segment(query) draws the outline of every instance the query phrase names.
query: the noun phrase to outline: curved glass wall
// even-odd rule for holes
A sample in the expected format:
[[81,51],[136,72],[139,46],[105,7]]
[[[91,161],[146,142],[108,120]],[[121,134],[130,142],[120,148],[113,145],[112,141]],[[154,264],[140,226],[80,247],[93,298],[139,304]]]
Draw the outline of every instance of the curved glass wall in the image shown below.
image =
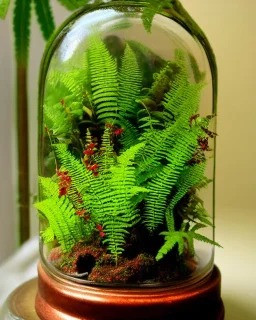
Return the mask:
[[141,17],[143,8],[135,4],[120,7],[110,3],[89,10],[85,9],[77,14],[63,26],[47,50],[42,67],[40,87],[39,125],[40,129],[39,154],[40,189],[39,200],[35,205],[40,217],[41,251],[43,262],[53,271],[73,280],[87,284],[116,285],[178,285],[198,280],[211,271],[213,263],[214,231],[214,182],[215,102],[216,89],[211,58],[189,27],[184,24],[175,11],[154,16],[151,33],[145,30]]

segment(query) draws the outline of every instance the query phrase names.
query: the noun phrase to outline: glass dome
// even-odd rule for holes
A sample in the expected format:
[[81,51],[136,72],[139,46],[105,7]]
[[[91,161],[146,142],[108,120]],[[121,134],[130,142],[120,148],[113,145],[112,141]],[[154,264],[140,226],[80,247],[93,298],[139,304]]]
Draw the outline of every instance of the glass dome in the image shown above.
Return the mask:
[[213,266],[214,245],[218,245],[214,240],[214,160],[216,115],[216,68],[212,52],[205,37],[194,23],[189,24],[178,13],[179,5],[154,17],[151,32],[147,32],[143,23],[143,5],[133,1],[121,6],[113,2],[83,9],[77,13],[63,25],[47,49],[43,60],[40,84],[39,111],[39,200],[35,205],[39,213],[42,263],[52,272],[79,283],[102,285],[150,286],[163,285],[183,285],[197,281],[209,273]]

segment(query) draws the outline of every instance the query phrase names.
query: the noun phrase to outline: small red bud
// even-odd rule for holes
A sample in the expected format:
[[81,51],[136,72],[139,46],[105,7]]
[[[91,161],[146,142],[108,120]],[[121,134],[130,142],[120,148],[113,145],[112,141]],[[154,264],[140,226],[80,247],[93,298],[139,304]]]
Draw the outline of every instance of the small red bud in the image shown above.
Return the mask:
[[99,231],[103,231],[103,227],[101,225],[97,225],[96,227]]
[[89,149],[93,149],[96,145],[95,143],[91,143],[87,146]]
[[93,155],[94,153],[94,151],[89,149],[85,150],[83,153],[86,155]]

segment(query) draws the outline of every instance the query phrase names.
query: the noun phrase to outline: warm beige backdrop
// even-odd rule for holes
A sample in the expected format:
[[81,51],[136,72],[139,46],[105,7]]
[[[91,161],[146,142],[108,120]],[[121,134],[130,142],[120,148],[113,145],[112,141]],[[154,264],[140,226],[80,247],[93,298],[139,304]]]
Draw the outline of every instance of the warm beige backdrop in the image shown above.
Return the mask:
[[[255,163],[256,149],[256,87],[255,83],[256,71],[256,0],[182,0],[184,5],[208,36],[216,54],[219,70],[218,148],[217,153],[217,239],[226,249],[216,251],[216,261],[222,270],[223,278],[223,294],[227,309],[227,320],[251,320],[256,319],[256,280],[255,269],[256,257],[254,244],[256,244],[255,226],[256,222],[255,198],[256,182],[256,167]],[[15,160],[11,167],[11,159],[15,154],[15,148],[10,147],[13,141],[14,117],[11,112],[13,92],[11,33],[11,19],[10,14],[5,22],[0,21],[0,173],[0,262],[14,250],[16,238],[14,203],[16,199],[14,179],[10,178],[11,168],[15,168]],[[37,81],[39,64],[44,45],[34,20],[33,24],[30,77],[30,123],[31,135],[30,139],[31,167],[31,192],[36,193],[36,157],[37,153],[36,144]],[[54,9],[58,25],[67,15],[66,10],[55,4]],[[32,234],[37,234],[37,220],[34,213],[31,218],[32,224]]]

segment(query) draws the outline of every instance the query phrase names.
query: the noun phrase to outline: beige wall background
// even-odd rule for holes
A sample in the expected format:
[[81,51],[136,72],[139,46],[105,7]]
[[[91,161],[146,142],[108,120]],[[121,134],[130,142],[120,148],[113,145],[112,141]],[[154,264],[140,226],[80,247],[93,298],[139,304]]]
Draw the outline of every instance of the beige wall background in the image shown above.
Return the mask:
[[[216,250],[216,261],[222,270],[223,278],[223,291],[230,320],[249,320],[256,319],[256,310],[254,305],[256,300],[256,281],[254,273],[256,259],[254,244],[256,240],[254,229],[256,222],[255,197],[256,185],[256,87],[255,83],[256,71],[256,24],[255,20],[256,0],[182,0],[183,4],[206,33],[214,49],[217,58],[219,73],[218,135],[217,162],[217,190],[216,194],[217,210],[217,227],[216,231],[217,239],[226,249]],[[13,81],[13,61],[11,17],[10,12],[6,21],[0,21],[0,176],[0,262],[10,255],[16,248],[17,232],[17,220],[15,207],[16,193],[15,147],[14,143],[15,117],[13,110]],[[36,138],[37,122],[36,118],[37,108],[37,86],[39,63],[45,46],[34,20],[32,28],[29,83],[30,117],[31,193],[36,193],[36,175],[37,159]],[[69,14],[52,0],[57,24],[64,20]],[[34,211],[31,216],[31,235],[37,235],[37,219]]]

